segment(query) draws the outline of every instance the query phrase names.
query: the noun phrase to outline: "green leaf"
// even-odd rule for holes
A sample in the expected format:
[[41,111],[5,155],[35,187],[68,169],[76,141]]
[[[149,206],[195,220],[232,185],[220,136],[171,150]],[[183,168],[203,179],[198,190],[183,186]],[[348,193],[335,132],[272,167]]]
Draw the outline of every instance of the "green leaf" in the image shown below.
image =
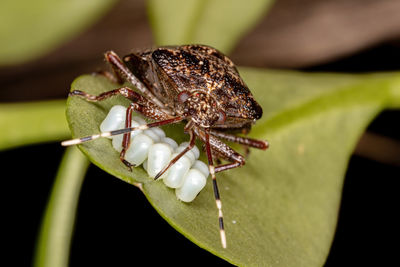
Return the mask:
[[148,0],[149,15],[152,26],[155,39],[158,45],[166,45],[193,44],[197,43],[210,45],[217,48],[226,53],[232,50],[239,39],[250,29],[254,26],[257,22],[267,11],[274,1],[272,0],[220,0],[216,1],[204,0],[175,0],[171,1],[157,0]]
[[[343,180],[349,158],[359,137],[372,119],[385,107],[400,107],[400,73],[390,73],[359,75],[329,74],[313,74],[285,71],[272,71],[241,68],[242,76],[265,111],[263,117],[253,128],[250,137],[270,140],[271,148],[266,151],[252,150],[244,167],[217,174],[224,211],[228,248],[222,249],[219,241],[217,212],[210,182],[194,202],[186,204],[177,200],[173,190],[166,188],[162,182],[151,180],[141,166],[130,172],[119,160],[119,154],[113,149],[109,139],[100,139],[80,145],[80,149],[98,166],[115,176],[131,184],[139,185],[152,205],[173,227],[198,245],[234,264],[256,266],[322,266],[328,254],[335,230]],[[121,96],[91,104],[80,97],[69,97],[67,105],[67,117],[74,138],[99,133],[99,125],[113,105],[120,104],[127,106],[129,102]],[[72,83],[72,90],[82,90],[95,95],[117,87],[102,77],[81,76]],[[179,140],[188,139],[183,133],[182,126],[175,125],[166,127],[167,135]]]
[[36,58],[48,52],[71,38],[81,32],[103,15],[113,4],[116,0],[60,0],[56,1],[48,0],[38,0],[34,1],[26,0],[2,0],[0,4],[0,65],[16,64]]
[[0,150],[34,143],[54,141],[65,139],[69,134],[68,126],[65,120],[65,100],[53,100],[51,101],[47,101],[27,103],[4,104],[0,104]]
[[79,150],[73,147],[67,149],[60,166],[48,205],[43,220],[36,250],[35,263],[36,267],[68,266],[69,252],[75,218],[80,191],[89,162]]

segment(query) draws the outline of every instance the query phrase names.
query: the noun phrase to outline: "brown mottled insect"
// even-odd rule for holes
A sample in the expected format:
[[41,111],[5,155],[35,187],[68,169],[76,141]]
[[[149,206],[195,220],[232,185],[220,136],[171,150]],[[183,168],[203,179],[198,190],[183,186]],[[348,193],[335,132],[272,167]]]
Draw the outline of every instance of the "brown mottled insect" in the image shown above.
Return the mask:
[[[245,158],[220,140],[221,139],[264,150],[268,148],[268,142],[234,135],[228,131],[248,131],[253,123],[262,116],[262,109],[244,83],[232,61],[216,49],[203,45],[186,45],[182,46],[161,47],[127,55],[121,60],[116,53],[110,51],[105,54],[106,61],[110,64],[115,75],[106,73],[109,78],[116,82],[121,83],[125,80],[131,83],[139,90],[140,94],[128,87],[123,87],[103,93],[97,96],[76,90],[71,92],[70,96],[80,96],[89,101],[100,101],[115,95],[120,94],[132,101],[127,111],[125,129],[108,132],[63,142],[63,145],[73,145],[99,138],[113,135],[124,134],[120,160],[131,169],[132,165],[123,158],[130,143],[130,131],[185,121],[186,125],[184,131],[190,134],[189,146],[173,159],[154,179],[158,178],[196,144],[194,139],[198,138],[204,143],[213,184],[214,194],[219,216],[219,223],[222,246],[226,248],[226,240],[223,221],[222,208],[215,173],[241,166],[245,164]],[[131,127],[132,111],[139,112],[145,116],[156,121],[139,127]],[[230,163],[214,166],[214,159],[221,159],[229,161]]]

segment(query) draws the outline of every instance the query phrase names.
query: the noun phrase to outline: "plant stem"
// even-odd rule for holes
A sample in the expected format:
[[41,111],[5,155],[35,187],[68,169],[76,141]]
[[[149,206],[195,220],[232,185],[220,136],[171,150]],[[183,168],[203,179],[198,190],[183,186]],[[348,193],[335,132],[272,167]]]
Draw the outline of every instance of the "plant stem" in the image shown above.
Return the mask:
[[81,187],[89,163],[85,156],[75,147],[69,147],[66,151],[57,174],[56,179],[45,213],[42,223],[39,238],[37,244],[34,266],[38,267],[57,266],[57,267],[68,266],[69,253],[78,200]]

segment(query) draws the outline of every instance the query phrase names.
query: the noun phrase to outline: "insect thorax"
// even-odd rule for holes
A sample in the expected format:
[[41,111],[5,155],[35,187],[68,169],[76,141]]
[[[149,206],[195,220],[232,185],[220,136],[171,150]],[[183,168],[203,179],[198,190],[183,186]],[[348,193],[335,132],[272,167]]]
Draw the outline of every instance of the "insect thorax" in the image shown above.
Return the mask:
[[213,98],[213,97],[206,93],[202,92],[196,92],[191,95],[183,104],[183,114],[190,117],[193,122],[202,127],[207,128],[212,126],[218,121],[219,117],[219,109],[217,103]]
[[[204,127],[212,127],[215,123],[220,124],[226,123],[224,128],[241,128],[262,116],[262,110],[245,84],[231,61],[221,53],[213,48],[201,45],[187,45],[176,47],[161,47],[132,54],[124,57],[124,62],[136,77],[143,82],[156,98],[175,114],[187,113],[197,125]],[[189,105],[185,105],[185,110],[178,111],[181,106],[176,96],[185,91],[192,95],[195,91],[207,92],[208,96],[193,97]],[[223,120],[219,120],[222,108]]]

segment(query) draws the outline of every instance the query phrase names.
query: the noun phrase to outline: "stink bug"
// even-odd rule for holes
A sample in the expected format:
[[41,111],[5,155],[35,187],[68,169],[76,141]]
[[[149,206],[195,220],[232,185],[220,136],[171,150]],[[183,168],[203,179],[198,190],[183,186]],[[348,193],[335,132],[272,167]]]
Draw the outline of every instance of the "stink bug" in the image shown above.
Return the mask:
[[[132,101],[126,112],[125,128],[63,142],[63,146],[77,144],[102,137],[123,134],[122,149],[120,156],[121,161],[131,169],[132,164],[125,160],[125,155],[130,143],[130,132],[139,129],[144,130],[150,128],[183,121],[186,123],[184,131],[190,135],[189,145],[167,164],[154,178],[157,179],[195,145],[196,137],[204,143],[218,212],[221,242],[225,249],[226,243],[221,203],[215,173],[245,165],[245,158],[220,140],[221,139],[264,150],[268,148],[268,142],[235,135],[237,131],[248,132],[254,122],[262,116],[262,109],[240,76],[234,64],[230,59],[214,48],[203,45],[185,45],[161,47],[130,54],[120,59],[118,55],[112,51],[105,52],[105,59],[111,65],[114,75],[103,73],[118,84],[127,81],[134,85],[139,92],[127,87],[118,88],[96,96],[77,90],[70,92],[70,96],[79,96],[84,98],[88,101],[101,101],[112,96],[120,94]],[[132,111],[138,112],[155,121],[138,127],[131,127]],[[223,159],[231,163],[214,165],[214,160]]]

